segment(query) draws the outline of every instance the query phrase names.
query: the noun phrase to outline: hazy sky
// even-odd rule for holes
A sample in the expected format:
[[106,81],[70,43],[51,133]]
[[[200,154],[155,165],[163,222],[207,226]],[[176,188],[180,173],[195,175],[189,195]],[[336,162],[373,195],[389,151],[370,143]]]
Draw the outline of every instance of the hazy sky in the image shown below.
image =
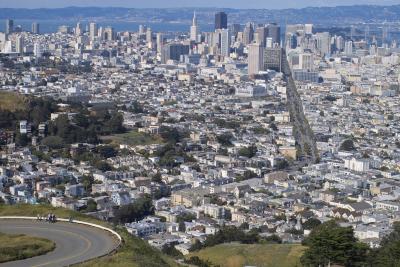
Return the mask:
[[52,8],[70,6],[101,6],[130,7],[143,8],[150,7],[218,7],[241,8],[267,8],[271,9],[288,8],[298,8],[310,6],[332,6],[343,5],[366,4],[374,4],[385,5],[400,4],[400,0],[0,0],[0,7],[34,8],[43,7]]

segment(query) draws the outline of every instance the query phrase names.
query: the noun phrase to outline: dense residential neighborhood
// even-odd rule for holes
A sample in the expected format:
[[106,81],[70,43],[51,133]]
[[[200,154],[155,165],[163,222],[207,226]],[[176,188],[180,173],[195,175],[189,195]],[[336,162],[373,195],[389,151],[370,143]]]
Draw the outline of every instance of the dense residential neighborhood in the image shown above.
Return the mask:
[[152,246],[161,250],[172,247],[184,255],[192,251],[218,243],[216,235],[235,229],[240,233],[228,240],[251,243],[258,238],[285,243],[302,243],[318,225],[334,220],[342,227],[352,227],[356,239],[371,248],[378,248],[400,220],[400,116],[400,64],[398,40],[381,39],[371,36],[361,39],[315,31],[312,24],[287,25],[281,41],[280,26],[272,23],[267,25],[221,25],[213,32],[200,32],[195,13],[189,33],[161,33],[142,26],[135,32],[117,32],[111,27],[100,27],[94,22],[85,27],[80,21],[75,27],[60,26],[58,33],[15,31],[0,34],[0,203],[12,205],[22,203],[43,204],[75,210],[103,220],[124,225],[128,232],[145,240]]

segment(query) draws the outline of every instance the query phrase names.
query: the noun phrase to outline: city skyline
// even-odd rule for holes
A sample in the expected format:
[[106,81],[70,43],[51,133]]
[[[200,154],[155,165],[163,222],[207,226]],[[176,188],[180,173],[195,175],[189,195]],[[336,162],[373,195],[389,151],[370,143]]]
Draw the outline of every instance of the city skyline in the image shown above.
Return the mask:
[[209,0],[199,1],[175,0],[171,1],[153,0],[144,2],[140,1],[116,0],[111,5],[109,1],[99,0],[88,0],[84,1],[72,0],[68,1],[62,0],[58,1],[42,0],[37,1],[21,0],[16,2],[0,1],[0,8],[58,8],[75,6],[80,7],[115,7],[138,8],[168,8],[191,7],[200,7],[231,8],[246,9],[259,8],[278,9],[295,8],[335,6],[368,5],[383,5],[381,6],[400,4],[395,0],[384,0],[380,1],[376,0],[363,0],[359,1],[351,0],[338,0],[334,1],[320,0],[313,1],[307,0],[293,1],[285,0],[281,1],[277,0],[270,0],[266,1],[256,0],[250,0],[245,2],[236,0],[221,0],[217,2]]

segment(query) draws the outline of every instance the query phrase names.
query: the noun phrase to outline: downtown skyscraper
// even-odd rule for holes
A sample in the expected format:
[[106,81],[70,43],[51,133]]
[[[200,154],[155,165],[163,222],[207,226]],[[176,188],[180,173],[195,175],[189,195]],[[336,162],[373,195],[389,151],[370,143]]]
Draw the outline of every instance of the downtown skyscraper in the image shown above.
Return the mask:
[[224,12],[219,12],[215,14],[215,28],[216,30],[221,29],[227,29],[228,22],[227,21],[227,14]]

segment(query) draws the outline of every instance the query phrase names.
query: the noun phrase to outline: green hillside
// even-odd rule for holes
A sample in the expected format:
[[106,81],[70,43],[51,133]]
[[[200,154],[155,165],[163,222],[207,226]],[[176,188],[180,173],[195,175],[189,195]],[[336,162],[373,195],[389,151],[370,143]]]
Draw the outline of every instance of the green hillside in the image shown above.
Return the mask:
[[[163,254],[150,246],[144,241],[127,233],[124,229],[118,227],[117,231],[123,238],[124,243],[120,249],[114,254],[97,259],[92,260],[83,264],[77,265],[88,267],[94,266],[98,267],[105,266],[125,266],[140,267],[144,266],[149,267],[161,267],[178,266],[173,259]],[[89,222],[113,228],[113,226],[93,218],[74,211],[60,208],[55,208],[49,205],[36,205],[21,204],[17,205],[0,205],[0,216],[37,216],[37,214],[43,214],[53,213],[58,217],[67,218],[71,216],[75,219]]]
[[261,267],[290,267],[301,266],[300,262],[300,258],[305,248],[303,246],[295,244],[250,244],[228,243],[206,248],[191,254],[188,256],[197,256],[204,261],[208,260],[212,263],[221,267],[242,267],[247,265]]

